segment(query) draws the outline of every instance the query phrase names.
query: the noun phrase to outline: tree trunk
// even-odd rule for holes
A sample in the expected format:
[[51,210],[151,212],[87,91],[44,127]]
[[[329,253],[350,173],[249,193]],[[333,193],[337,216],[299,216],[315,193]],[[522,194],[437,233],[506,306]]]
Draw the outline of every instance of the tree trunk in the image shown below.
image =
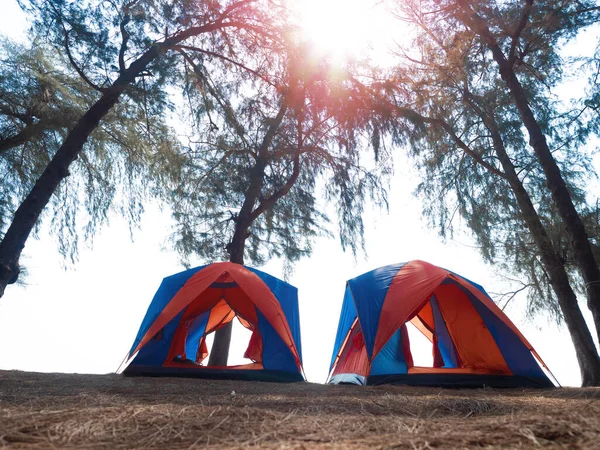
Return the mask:
[[529,142],[535,153],[546,176],[546,182],[558,211],[568,233],[576,264],[585,283],[587,292],[588,307],[592,313],[597,334],[600,339],[600,269],[594,255],[582,220],[575,207],[565,182],[548,146],[545,136],[531,109],[525,92],[514,71],[511,63],[505,56],[484,20],[474,13],[466,2],[459,1],[466,14],[465,21],[468,26],[482,38],[491,51],[500,73],[509,90],[521,117],[523,123],[529,134]]
[[495,151],[502,165],[508,181],[520,207],[521,212],[539,251],[544,268],[548,274],[553,289],[556,295],[574,346],[580,369],[583,386],[600,386],[600,359],[592,337],[578,304],[576,295],[571,287],[563,262],[557,254],[530,198],[519,178],[512,162],[506,151],[500,135],[494,123],[489,124],[489,118],[485,118],[486,124],[491,133]]
[[[230,321],[215,332],[213,344],[208,362],[208,366],[227,366],[232,332],[233,321]],[[243,255],[244,251],[245,238],[237,241],[234,248],[232,240],[230,255],[230,262],[243,265],[244,263]]]
[[159,55],[185,39],[206,32],[210,32],[228,26],[240,26],[232,23],[224,24],[221,20],[199,27],[192,27],[160,43],[154,45],[143,54],[126,69],[109,88],[105,89],[101,97],[82,117],[68,134],[64,141],[30,192],[16,211],[12,222],[0,243],[0,296],[1,298],[7,285],[16,282],[19,274],[19,259],[26,242],[39,217],[62,180],[69,175],[69,168],[72,162],[77,158],[89,136],[97,127],[100,121],[118,101],[120,96],[127,86]]
[[[264,180],[265,170],[267,166],[269,154],[268,150],[288,108],[288,98],[284,97],[277,116],[272,120],[260,146],[257,152],[256,162],[251,171],[250,182],[244,196],[244,201],[239,213],[235,220],[235,229],[232,241],[226,246],[230,256],[230,263],[244,264],[244,254],[245,242],[249,235],[249,228],[261,212],[260,203],[256,211],[254,208],[260,195]],[[226,366],[230,347],[232,322],[216,331],[208,363],[209,366]]]
[[[232,241],[228,244],[227,249],[230,255],[230,262],[244,265],[244,256],[245,242],[248,236],[248,230],[251,224],[251,214],[259,195],[263,183],[264,173],[266,166],[266,159],[259,156],[253,168],[249,187],[246,192],[244,202],[236,219],[236,225]],[[233,320],[219,329],[215,332],[213,344],[208,362],[208,366],[227,366],[231,339]]]
[[69,175],[69,166],[76,159],[88,137],[98,125],[100,120],[105,116],[114,105],[125,87],[124,83],[115,83],[84,115],[70,132],[61,146],[27,196],[16,211],[12,222],[0,243],[0,297],[2,296],[7,285],[16,281],[19,273],[19,259],[28,237],[45,207],[62,180]]

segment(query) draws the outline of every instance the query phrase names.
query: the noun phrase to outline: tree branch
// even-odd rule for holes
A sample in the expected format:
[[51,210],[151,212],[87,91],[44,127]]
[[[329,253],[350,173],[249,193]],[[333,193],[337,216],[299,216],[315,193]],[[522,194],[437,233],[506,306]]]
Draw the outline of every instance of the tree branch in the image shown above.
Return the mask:
[[510,302],[521,292],[529,288],[535,286],[530,283],[526,284],[521,282],[522,285],[523,286],[513,291],[510,291],[502,293],[489,292],[490,296],[497,297],[496,303],[502,302],[506,297],[508,297],[504,304],[500,309],[504,311]]
[[[304,139],[302,126],[303,122],[303,108],[300,106],[297,121],[297,150],[294,156],[292,173],[284,185],[270,196],[268,198],[261,200],[258,206],[250,215],[250,221],[252,222],[257,218],[265,211],[273,206],[277,201],[279,199],[286,195],[298,179],[300,171],[300,155],[301,155],[304,143]],[[304,104],[304,94],[302,100]]]
[[27,125],[29,125],[32,121],[32,117],[35,116],[35,112],[31,113],[28,109],[28,113],[21,113],[16,110],[20,107],[11,99],[3,97],[0,93],[0,99],[7,103],[7,104],[0,103],[0,113],[6,116],[8,116],[19,120]]
[[30,140],[34,137],[39,133],[44,131],[48,124],[44,121],[40,121],[35,123],[31,123],[26,126],[18,133],[14,135],[4,139],[0,139],[0,155],[8,151],[25,143]]
[[279,111],[277,115],[274,119],[269,120],[269,128],[263,139],[261,145],[258,149],[257,153],[259,157],[265,157],[279,127],[287,111],[289,104],[288,95],[285,95],[282,101]]
[[511,35],[512,40],[511,45],[509,52],[508,59],[510,65],[512,66],[516,59],[516,54],[515,54],[518,44],[520,36],[527,24],[533,5],[533,0],[525,0],[525,5],[523,9],[521,17],[517,27]]
[[126,25],[130,22],[131,18],[129,11],[130,5],[126,5],[124,9],[125,9],[125,13],[123,19],[120,24],[120,29],[122,37],[122,40],[119,52],[119,68],[121,73],[126,70],[125,61],[125,53],[127,49],[127,45],[130,38],[130,33],[126,29]]
[[400,116],[412,121],[418,121],[440,127],[453,139],[457,146],[474,159],[480,165],[490,172],[507,180],[506,174],[495,167],[488,163],[476,153],[458,136],[447,122],[441,119],[423,116],[412,109],[395,106],[397,112]]
[[233,64],[254,75],[262,80],[266,83],[274,87],[278,87],[266,77],[262,75],[257,71],[239,62],[232,59],[221,54],[200,48],[186,45],[179,45],[173,48],[176,50],[186,50],[193,51],[208,55],[217,58],[222,59]]
[[75,70],[85,83],[95,90],[101,93],[105,93],[106,89],[102,88],[91,81],[79,66],[72,55],[70,46],[69,42],[70,36],[62,17],[62,15],[55,7],[51,1],[50,6],[54,11],[57,17],[57,19],[63,31],[64,37],[64,44],[67,56],[71,65],[72,65]]
[[273,206],[277,201],[288,193],[295,183],[298,178],[300,171],[300,154],[298,153],[294,156],[292,173],[284,185],[270,196],[260,202],[257,208],[251,212],[249,219],[251,223],[265,211]]
[[226,120],[232,124],[237,134],[247,147],[248,143],[245,136],[246,134],[244,127],[239,122],[236,117],[235,113],[228,101],[223,99],[217,92],[200,68],[187,53],[183,50],[182,46],[176,46],[177,50],[193,68],[194,72],[203,83],[215,100],[219,103],[225,114]]

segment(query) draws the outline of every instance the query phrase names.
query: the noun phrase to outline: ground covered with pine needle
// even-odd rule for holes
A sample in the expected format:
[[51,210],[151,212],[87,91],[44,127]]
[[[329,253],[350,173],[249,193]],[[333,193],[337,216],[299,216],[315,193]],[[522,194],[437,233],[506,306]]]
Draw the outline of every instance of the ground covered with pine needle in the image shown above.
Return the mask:
[[166,378],[127,378],[116,375],[41,374],[15,371],[0,371],[0,446],[15,448],[74,448],[95,449],[164,448],[187,449],[200,448],[355,449],[359,448],[438,449],[482,448],[493,449],[546,448],[581,448],[600,449],[600,388],[565,388],[545,390],[491,389],[460,390],[398,386],[364,387],[323,385],[308,383],[287,384]]

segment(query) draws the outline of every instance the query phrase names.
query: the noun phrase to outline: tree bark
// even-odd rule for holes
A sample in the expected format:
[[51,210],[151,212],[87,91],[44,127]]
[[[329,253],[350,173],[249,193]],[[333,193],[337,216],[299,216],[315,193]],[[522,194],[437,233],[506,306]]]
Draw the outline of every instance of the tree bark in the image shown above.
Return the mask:
[[[245,242],[249,235],[249,229],[253,222],[264,209],[260,201],[255,211],[254,207],[259,199],[264,180],[264,176],[269,157],[269,148],[288,108],[288,100],[285,96],[276,118],[271,123],[267,132],[257,152],[256,160],[251,172],[249,186],[245,193],[242,206],[235,220],[235,228],[233,238],[226,248],[230,255],[230,262],[244,265],[244,256]],[[213,344],[209,358],[208,366],[227,366],[231,337],[232,322],[230,322],[215,332]],[[298,167],[294,165],[294,173],[290,179],[294,182],[298,175],[297,171]],[[271,198],[278,198],[275,193]]]
[[540,254],[543,266],[547,273],[552,287],[556,295],[574,346],[580,369],[583,386],[600,386],[600,359],[591,334],[579,307],[576,295],[571,286],[563,262],[557,254],[551,241],[528,194],[525,189],[505,148],[502,139],[495,124],[488,117],[483,117],[487,127],[491,134],[495,151],[507,177],[506,177],[516,198],[524,220],[528,227]]
[[0,141],[0,155],[5,153],[8,151],[25,143],[34,137],[39,135],[45,131],[51,125],[45,120],[40,120],[39,122],[27,124],[20,132],[13,136],[8,137]]
[[[227,246],[230,256],[230,262],[243,265],[244,263],[244,254],[245,242],[248,236],[248,231],[251,224],[250,217],[255,204],[259,196],[263,182],[266,165],[266,160],[259,156],[251,172],[250,186],[246,192],[244,202],[236,219],[236,224],[233,239]],[[208,362],[208,366],[227,366],[229,352],[232,332],[233,321],[231,321],[215,332],[213,344]]]
[[154,45],[130,65],[109,88],[105,89],[101,97],[81,118],[70,132],[30,192],[16,211],[12,222],[0,243],[0,297],[2,297],[7,285],[16,282],[19,274],[19,259],[26,242],[39,217],[62,180],[69,175],[69,168],[72,162],[76,160],[89,136],[97,127],[100,121],[117,102],[125,89],[148,65],[162,53],[188,38],[206,32],[210,32],[228,26],[240,26],[232,22],[224,23],[220,20],[203,26],[190,28],[167,39],[161,43]]
[[600,340],[600,269],[594,255],[583,223],[573,203],[568,189],[557,164],[547,143],[546,138],[530,107],[525,91],[517,77],[513,67],[504,54],[483,18],[478,16],[464,0],[459,0],[463,13],[462,19],[475,33],[481,37],[490,50],[497,65],[501,76],[508,88],[521,117],[523,123],[529,134],[529,143],[537,157],[546,176],[546,183],[569,236],[571,246],[573,250],[574,258],[586,286],[587,296],[587,304],[592,314],[597,334]]

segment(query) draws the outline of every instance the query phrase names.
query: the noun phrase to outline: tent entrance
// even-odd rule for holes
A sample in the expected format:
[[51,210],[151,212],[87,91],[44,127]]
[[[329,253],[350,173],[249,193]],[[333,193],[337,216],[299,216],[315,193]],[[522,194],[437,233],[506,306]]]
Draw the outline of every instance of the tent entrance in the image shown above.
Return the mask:
[[219,368],[235,368],[262,369],[262,341],[258,327],[258,319],[256,309],[248,295],[226,272],[207,289],[186,307],[180,320],[165,364],[178,366],[184,364],[189,367],[202,367],[207,368],[210,355],[213,345],[215,332],[230,322],[233,326],[228,361],[227,365]]
[[[242,323],[239,316],[235,315],[233,320],[232,331],[229,353],[228,357],[227,366],[235,366],[253,364],[257,362],[247,357],[247,351],[249,347],[253,332]],[[214,331],[206,335],[205,338],[206,345],[208,352],[206,357],[203,362],[202,366],[207,366],[207,362],[210,358],[214,339]]]
[[410,349],[414,362],[414,367],[430,368],[434,369],[455,368],[460,367],[460,360],[455,345],[451,336],[445,319],[440,309],[437,297],[434,293],[429,299],[407,324],[408,334],[410,342]]
[[410,353],[411,353],[414,366],[433,368],[434,366],[434,356],[433,358],[434,350],[433,343],[417,328],[413,324],[409,322],[407,326],[408,335],[410,343]]

